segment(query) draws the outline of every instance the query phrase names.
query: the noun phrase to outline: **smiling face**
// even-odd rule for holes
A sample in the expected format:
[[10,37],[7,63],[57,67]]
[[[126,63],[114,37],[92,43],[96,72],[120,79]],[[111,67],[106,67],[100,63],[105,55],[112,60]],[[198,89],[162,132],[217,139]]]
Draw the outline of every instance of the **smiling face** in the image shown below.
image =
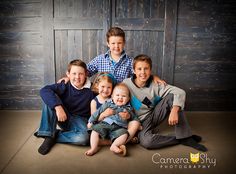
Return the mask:
[[134,74],[136,75],[135,83],[140,87],[143,87],[143,84],[144,86],[151,75],[151,69],[150,64],[144,61],[137,61],[135,64],[134,70]]
[[84,68],[80,66],[72,65],[70,71],[67,71],[67,76],[69,79],[72,85],[73,85],[78,88],[84,87],[83,86],[86,80],[87,76],[86,72]]
[[109,42],[108,40],[107,45],[110,49],[111,53],[111,57],[116,60],[117,59],[119,59],[123,50],[125,45],[125,41],[124,41],[123,37],[119,36],[110,36],[109,38]]
[[121,106],[127,104],[130,99],[129,93],[129,89],[125,86],[116,86],[113,91],[112,95],[112,99],[114,103],[118,106]]
[[98,92],[100,96],[104,99],[109,98],[112,92],[112,87],[113,87],[112,83],[109,82],[105,80],[101,80],[103,81],[99,82],[98,87]]

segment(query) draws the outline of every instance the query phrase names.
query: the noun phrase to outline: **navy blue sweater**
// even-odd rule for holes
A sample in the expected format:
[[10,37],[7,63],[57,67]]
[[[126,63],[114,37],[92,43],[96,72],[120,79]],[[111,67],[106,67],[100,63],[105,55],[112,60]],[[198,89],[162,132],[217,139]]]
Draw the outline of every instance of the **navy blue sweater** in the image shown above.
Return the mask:
[[90,103],[92,99],[93,99],[95,95],[94,94],[91,90],[90,88],[84,88],[79,90],[73,87],[69,81],[66,85],[64,82],[45,86],[40,91],[40,95],[42,98],[45,104],[49,106],[52,109],[59,105],[63,105],[69,113],[73,115],[77,115],[90,118],[88,117],[92,114],[90,114]]

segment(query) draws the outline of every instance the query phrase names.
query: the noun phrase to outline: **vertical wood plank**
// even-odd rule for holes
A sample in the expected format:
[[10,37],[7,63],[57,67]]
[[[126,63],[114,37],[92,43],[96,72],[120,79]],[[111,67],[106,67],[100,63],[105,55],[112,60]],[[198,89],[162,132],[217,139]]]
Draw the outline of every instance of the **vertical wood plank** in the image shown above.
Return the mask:
[[177,15],[177,8],[178,0],[166,0],[165,5],[165,15],[164,34],[164,44],[163,51],[162,74],[161,78],[167,81],[167,83],[172,84],[174,80],[174,71],[175,51],[175,47],[176,35]]
[[54,40],[53,21],[53,0],[43,0],[42,7],[43,7],[42,11],[43,25],[43,44],[44,48],[43,55],[45,63],[44,66],[44,83],[46,84],[50,84],[55,82],[55,70],[54,51]]
[[102,36],[102,39],[101,37],[97,38],[99,39],[99,44],[98,46],[100,51],[105,52],[107,47],[106,44],[107,40],[106,42],[106,34],[110,27],[111,27],[112,23],[112,10],[111,12],[112,4],[112,0],[107,0],[103,1],[103,28],[102,35],[100,34],[97,35]]

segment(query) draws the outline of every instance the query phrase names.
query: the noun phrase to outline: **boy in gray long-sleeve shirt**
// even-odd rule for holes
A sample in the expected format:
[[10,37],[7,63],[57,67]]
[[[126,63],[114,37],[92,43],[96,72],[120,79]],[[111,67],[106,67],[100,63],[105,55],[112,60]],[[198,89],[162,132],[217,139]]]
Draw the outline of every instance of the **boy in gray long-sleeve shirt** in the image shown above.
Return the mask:
[[[192,135],[190,127],[183,112],[185,100],[185,92],[181,89],[174,86],[168,85],[165,86],[153,83],[151,72],[152,64],[151,58],[146,55],[139,55],[134,58],[133,66],[134,72],[134,77],[126,79],[123,82],[128,86],[131,93],[131,104],[135,111],[142,124],[142,129],[138,135],[140,143],[142,146],[148,149],[155,149],[171,145],[179,144],[180,143],[184,145],[190,146],[198,150],[203,151],[207,151],[207,148],[197,142],[201,141],[201,137],[196,135]],[[175,136],[164,136],[153,132],[167,117],[169,125],[176,127],[175,128]]]

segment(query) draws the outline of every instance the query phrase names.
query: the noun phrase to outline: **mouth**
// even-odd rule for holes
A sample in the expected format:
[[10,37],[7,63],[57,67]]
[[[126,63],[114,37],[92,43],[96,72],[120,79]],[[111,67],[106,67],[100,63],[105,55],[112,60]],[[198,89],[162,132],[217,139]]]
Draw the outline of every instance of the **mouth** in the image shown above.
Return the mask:
[[76,83],[80,83],[80,81],[78,80],[73,81]]
[[148,77],[144,76],[139,76],[140,79],[146,79]]

